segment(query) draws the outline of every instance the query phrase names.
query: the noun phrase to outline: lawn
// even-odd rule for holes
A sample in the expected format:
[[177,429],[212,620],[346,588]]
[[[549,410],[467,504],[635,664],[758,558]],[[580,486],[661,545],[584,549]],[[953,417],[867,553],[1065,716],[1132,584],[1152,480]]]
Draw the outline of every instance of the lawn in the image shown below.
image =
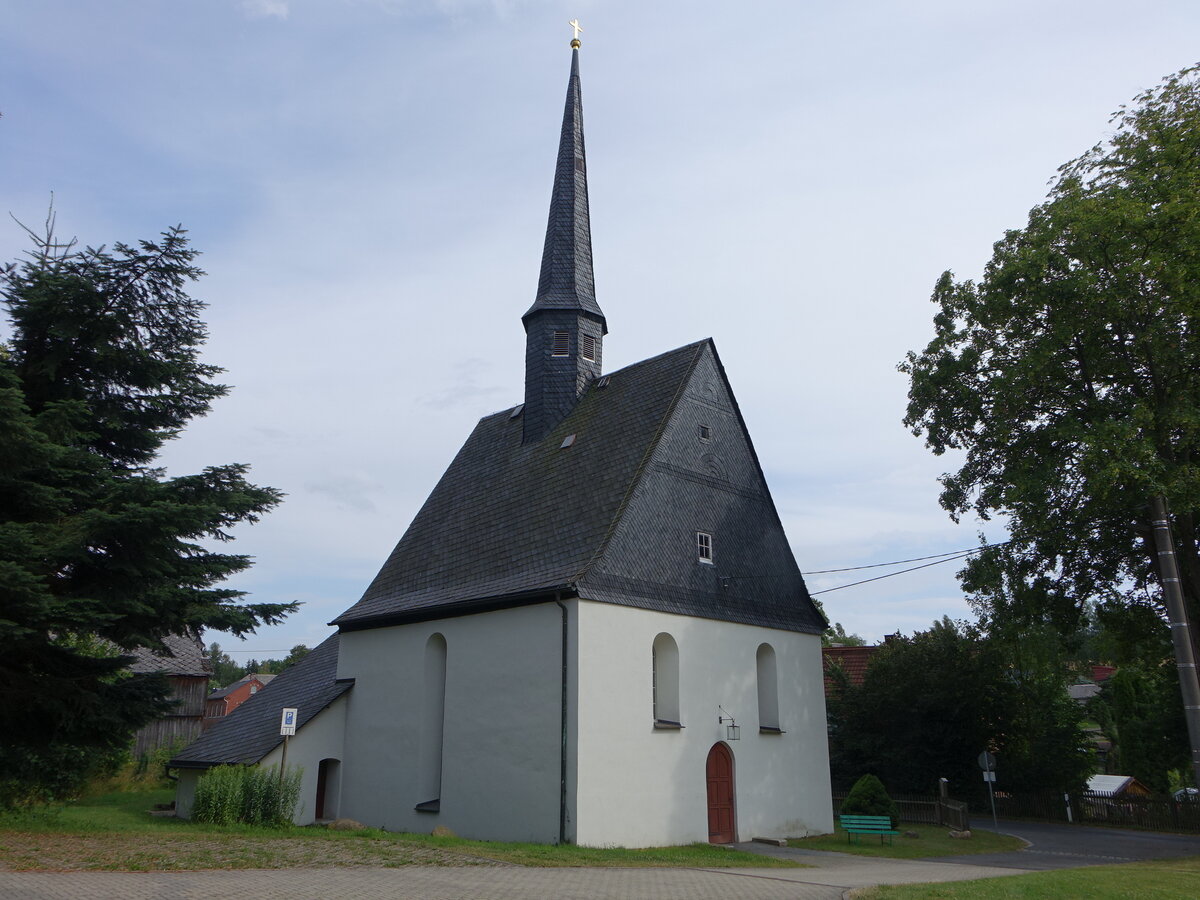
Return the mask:
[[121,870],[150,871],[206,869],[432,865],[437,866],[485,865],[558,866],[795,867],[796,863],[704,844],[634,850],[472,841],[459,838],[385,832],[377,829],[335,832],[321,826],[272,829],[244,826],[208,826],[148,813],[154,804],[172,800],[171,790],[108,794],[49,811],[0,816],[0,870]]
[[1178,900],[1197,896],[1200,879],[1200,857],[1185,858],[1114,866],[1102,866],[1034,873],[1025,875],[948,883],[874,887],[861,889],[852,894],[853,900],[1072,900],[1077,897],[1092,900]]
[[898,830],[902,832],[915,832],[920,837],[910,839],[898,834],[892,838],[892,844],[882,843],[877,836],[859,835],[854,843],[849,843],[846,834],[838,825],[834,834],[800,839],[788,839],[789,846],[807,849],[840,852],[866,856],[905,859],[1015,851],[1025,846],[1026,842],[1018,838],[975,829],[970,839],[953,839],[948,836],[949,827],[901,823]]

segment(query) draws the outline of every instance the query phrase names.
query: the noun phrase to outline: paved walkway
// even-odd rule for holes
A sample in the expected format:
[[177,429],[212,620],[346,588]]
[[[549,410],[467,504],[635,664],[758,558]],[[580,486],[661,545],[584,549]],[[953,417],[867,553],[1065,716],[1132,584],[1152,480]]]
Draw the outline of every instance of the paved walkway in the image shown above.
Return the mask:
[[883,860],[807,851],[808,869],[522,868],[518,867],[438,868],[427,867],[217,871],[168,873],[0,873],[0,897],[27,900],[231,900],[410,900],[551,900],[711,900],[840,900],[847,889],[875,884],[960,880],[1021,873],[1021,869],[966,866],[956,863]]

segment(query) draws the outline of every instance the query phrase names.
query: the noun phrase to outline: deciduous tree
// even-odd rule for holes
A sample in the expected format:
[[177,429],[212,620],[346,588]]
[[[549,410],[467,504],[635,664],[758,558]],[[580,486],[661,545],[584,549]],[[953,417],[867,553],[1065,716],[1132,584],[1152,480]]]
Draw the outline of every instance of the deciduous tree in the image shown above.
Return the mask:
[[1169,77],[1114,114],[1112,137],[1061,168],[1046,201],[1031,211],[1026,226],[1003,235],[980,282],[960,281],[944,272],[933,293],[935,337],[921,353],[910,353],[900,368],[911,377],[906,423],[938,454],[954,449],[966,454],[960,469],[944,476],[941,502],[955,519],[972,510],[983,518],[1006,516],[1012,541],[1002,550],[982,554],[966,567],[966,582],[991,617],[1074,627],[1088,603],[1111,608],[1150,607],[1166,618],[1151,530],[1151,500],[1165,496],[1170,509],[1187,611],[1194,624],[1200,613],[1200,66]]

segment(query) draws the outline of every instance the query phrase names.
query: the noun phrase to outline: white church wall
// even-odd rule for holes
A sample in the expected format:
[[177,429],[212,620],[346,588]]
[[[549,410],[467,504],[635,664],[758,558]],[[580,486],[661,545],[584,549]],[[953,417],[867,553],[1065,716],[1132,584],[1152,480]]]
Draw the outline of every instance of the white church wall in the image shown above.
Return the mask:
[[[442,824],[461,836],[501,840],[553,842],[558,838],[561,728],[561,609],[552,603],[420,623],[344,633],[340,637],[339,676],[356,678],[346,729],[347,756],[342,769],[342,814],[388,830],[426,832]],[[445,638],[444,710],[439,811],[418,813],[413,807],[431,800],[420,762],[427,644],[434,633]]]
[[[336,700],[310,720],[289,739],[286,764],[289,770],[298,765],[302,770],[300,794],[293,820],[297,825],[307,825],[316,822],[316,802],[319,764],[322,759],[344,760],[344,731],[352,691]],[[276,767],[282,762],[282,744],[265,756],[259,766]],[[337,797],[329,795],[331,787],[336,796],[336,778],[335,783],[327,786],[327,807],[336,806]]]
[[[645,611],[595,602],[579,602],[579,674],[575,838],[582,845],[654,846],[708,841],[706,758],[713,744],[726,738],[725,726],[718,724],[719,705],[741,725],[741,740],[726,743],[734,757],[736,840],[765,836],[783,837],[832,832],[827,738],[819,636]],[[678,647],[680,731],[654,728],[651,651],[656,634],[670,633]],[[785,734],[760,734],[758,718],[757,651],[764,641],[775,650],[779,724]]]

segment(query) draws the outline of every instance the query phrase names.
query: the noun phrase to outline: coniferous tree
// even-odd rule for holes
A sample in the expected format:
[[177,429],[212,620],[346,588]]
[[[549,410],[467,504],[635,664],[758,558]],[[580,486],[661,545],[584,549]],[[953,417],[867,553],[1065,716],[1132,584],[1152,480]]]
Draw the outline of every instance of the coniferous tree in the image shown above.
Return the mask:
[[295,604],[241,603],[242,593],[221,583],[250,564],[248,557],[218,551],[236,524],[255,521],[280,501],[280,492],[248,483],[244,464],[227,464],[171,479],[153,465],[161,446],[228,389],[212,380],[220,371],[198,357],[207,333],[199,315],[204,306],[184,291],[200,274],[182,228],[169,229],[160,240],[85,249],[55,242],[50,222],[27,259],[0,272],[0,287],[11,327],[0,350],[0,735],[0,804],[58,796],[72,789],[96,759],[127,746],[134,730],[169,708],[164,678],[128,675],[126,651],[139,647],[160,648],[162,636],[214,629],[241,634],[280,620]]

